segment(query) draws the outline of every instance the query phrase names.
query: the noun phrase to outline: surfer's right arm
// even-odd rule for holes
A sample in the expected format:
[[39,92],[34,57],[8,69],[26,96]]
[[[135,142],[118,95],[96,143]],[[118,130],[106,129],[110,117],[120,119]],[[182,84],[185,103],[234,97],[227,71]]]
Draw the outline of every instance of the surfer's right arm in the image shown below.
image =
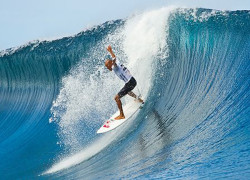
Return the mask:
[[109,51],[112,57],[113,64],[116,65],[116,57],[112,50],[111,45],[109,45],[107,49],[108,51],[108,53]]

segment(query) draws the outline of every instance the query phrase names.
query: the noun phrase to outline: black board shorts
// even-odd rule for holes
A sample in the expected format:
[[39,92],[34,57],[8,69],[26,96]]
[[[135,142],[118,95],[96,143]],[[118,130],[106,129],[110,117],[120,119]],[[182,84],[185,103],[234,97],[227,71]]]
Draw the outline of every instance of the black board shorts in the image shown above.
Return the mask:
[[119,92],[118,94],[120,98],[121,98],[127,94],[134,89],[137,84],[137,83],[134,77],[133,77],[128,81],[130,82],[127,82],[124,86]]

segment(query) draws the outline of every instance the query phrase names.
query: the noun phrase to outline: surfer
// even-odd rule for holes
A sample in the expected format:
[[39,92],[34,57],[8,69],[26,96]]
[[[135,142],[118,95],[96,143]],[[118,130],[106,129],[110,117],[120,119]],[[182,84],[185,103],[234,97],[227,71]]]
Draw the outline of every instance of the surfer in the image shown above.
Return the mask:
[[112,61],[111,59],[107,59],[105,62],[105,66],[111,71],[113,70],[118,77],[125,82],[125,84],[124,86],[118,93],[114,98],[117,104],[118,108],[120,112],[120,115],[115,118],[115,120],[124,119],[125,117],[123,110],[121,101],[120,99],[127,94],[134,98],[138,100],[139,102],[144,103],[142,99],[131,91],[136,87],[137,83],[134,77],[131,75],[129,70],[122,64],[117,60],[116,61],[116,57],[112,50],[111,46],[109,45],[107,49],[110,54],[111,54],[112,58]]

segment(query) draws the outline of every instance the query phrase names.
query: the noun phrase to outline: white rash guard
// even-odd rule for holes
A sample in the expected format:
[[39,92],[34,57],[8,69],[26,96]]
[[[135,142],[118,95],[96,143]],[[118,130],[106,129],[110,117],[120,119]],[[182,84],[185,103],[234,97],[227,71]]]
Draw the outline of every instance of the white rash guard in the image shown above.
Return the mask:
[[122,64],[120,64],[120,62],[116,60],[116,66],[114,65],[113,64],[112,69],[118,77],[126,83],[129,82],[129,81],[132,77],[132,75],[131,75],[129,70]]

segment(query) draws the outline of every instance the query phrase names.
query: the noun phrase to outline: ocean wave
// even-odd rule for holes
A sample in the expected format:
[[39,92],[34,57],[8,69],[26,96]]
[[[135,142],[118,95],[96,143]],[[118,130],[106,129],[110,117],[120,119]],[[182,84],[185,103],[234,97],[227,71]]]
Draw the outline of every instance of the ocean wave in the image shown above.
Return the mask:
[[[31,179],[37,178],[46,179],[100,179],[181,178],[193,179],[206,178],[212,179],[223,178],[248,178],[250,173],[249,158],[250,113],[249,109],[250,61],[250,18],[249,11],[222,11],[198,8],[194,9],[186,9],[171,7],[166,7],[134,15],[124,20],[117,20],[87,29],[76,35],[49,41],[35,41],[18,48],[2,51],[0,57],[0,151],[1,164],[0,173],[4,179],[16,179],[20,178]],[[138,82],[138,87],[135,91],[142,94],[146,101],[144,108],[126,124],[107,134],[97,135],[96,132],[105,120],[117,110],[113,97],[123,85],[114,75],[106,70],[103,63],[107,54],[105,47],[111,44],[118,58],[126,64]],[[133,99],[127,97],[123,100],[124,104]]]

